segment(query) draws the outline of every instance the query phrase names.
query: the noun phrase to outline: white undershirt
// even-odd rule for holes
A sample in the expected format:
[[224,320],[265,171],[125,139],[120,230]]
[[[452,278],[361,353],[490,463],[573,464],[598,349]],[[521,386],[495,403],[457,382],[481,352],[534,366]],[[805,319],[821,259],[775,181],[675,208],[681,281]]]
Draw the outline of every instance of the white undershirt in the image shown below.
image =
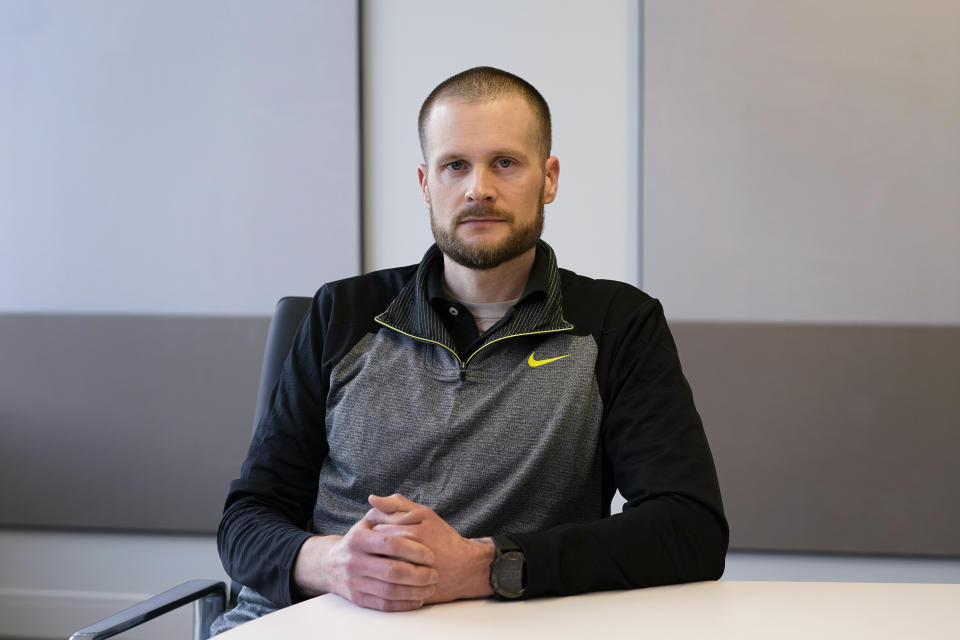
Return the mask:
[[464,301],[460,301],[470,312],[474,318],[481,334],[498,322],[506,313],[520,298],[501,302],[485,303],[473,303]]
[[460,300],[452,294],[444,282],[443,287],[444,293],[451,299],[461,303],[473,316],[481,334],[498,322],[506,313],[509,309],[519,301],[519,297],[514,299],[500,302],[486,303],[477,303]]

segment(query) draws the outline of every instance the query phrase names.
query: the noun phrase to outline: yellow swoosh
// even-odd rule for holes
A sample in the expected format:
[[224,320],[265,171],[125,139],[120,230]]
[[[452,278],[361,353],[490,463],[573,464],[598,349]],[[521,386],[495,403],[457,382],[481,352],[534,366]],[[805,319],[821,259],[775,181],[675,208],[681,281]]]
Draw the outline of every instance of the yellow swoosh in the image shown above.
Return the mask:
[[534,352],[531,352],[528,361],[529,367],[536,367],[556,361],[566,357],[570,354],[568,354],[561,356],[540,360],[535,359]]

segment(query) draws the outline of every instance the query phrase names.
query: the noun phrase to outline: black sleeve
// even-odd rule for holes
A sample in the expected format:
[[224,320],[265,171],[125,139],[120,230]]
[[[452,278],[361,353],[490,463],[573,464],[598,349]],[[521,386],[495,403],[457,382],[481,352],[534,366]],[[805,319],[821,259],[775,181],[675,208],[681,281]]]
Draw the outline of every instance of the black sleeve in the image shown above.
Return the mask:
[[527,596],[566,595],[598,590],[621,589],[716,579],[722,575],[729,534],[723,511],[714,463],[689,385],[682,373],[676,348],[659,302],[634,289],[620,294],[610,310],[613,321],[596,334],[599,348],[597,378],[605,408],[602,438],[606,463],[618,489],[627,501],[622,513],[584,524],[566,524],[545,531],[511,534],[524,550],[527,560]]
[[328,297],[324,288],[317,293],[309,314],[302,321],[282,370],[270,403],[255,431],[239,478],[231,483],[218,533],[218,548],[225,571],[236,581],[251,588],[279,606],[291,605],[297,598],[292,581],[292,569],[297,554],[304,541],[312,535],[308,529],[316,499],[319,471],[328,450],[325,432],[325,401],[328,383],[322,372],[324,335],[329,311]]

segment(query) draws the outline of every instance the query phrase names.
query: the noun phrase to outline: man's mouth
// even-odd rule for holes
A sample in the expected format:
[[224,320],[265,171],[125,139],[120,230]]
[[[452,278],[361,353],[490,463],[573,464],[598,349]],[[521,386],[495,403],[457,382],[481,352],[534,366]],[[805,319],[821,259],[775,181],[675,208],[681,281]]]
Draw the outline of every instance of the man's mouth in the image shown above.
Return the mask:
[[460,220],[458,224],[473,223],[502,222],[506,222],[503,218],[483,216],[481,217],[468,217]]

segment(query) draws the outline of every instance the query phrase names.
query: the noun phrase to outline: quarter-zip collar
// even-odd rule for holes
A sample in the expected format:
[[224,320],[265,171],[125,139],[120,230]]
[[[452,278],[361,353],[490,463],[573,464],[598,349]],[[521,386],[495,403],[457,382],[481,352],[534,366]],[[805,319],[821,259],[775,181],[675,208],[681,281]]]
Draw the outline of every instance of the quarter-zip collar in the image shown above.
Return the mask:
[[[553,250],[546,242],[539,240],[537,247],[537,253],[531,275],[524,292],[505,323],[486,334],[482,344],[476,345],[475,352],[492,342],[515,335],[568,330],[574,326],[563,319],[560,276]],[[410,280],[384,312],[374,318],[378,323],[416,338],[440,344],[456,355],[456,346],[450,334],[430,303],[430,296],[436,285],[431,286],[431,274],[435,277],[442,265],[442,254],[434,243],[427,251],[419,265],[414,278]]]
[[[518,298],[518,304],[523,302],[529,295],[536,294],[547,296],[549,271],[548,256],[553,251],[541,251],[538,247],[525,288]],[[432,261],[427,267],[425,282],[427,299],[435,306],[439,302],[448,302],[454,299],[445,290],[443,283],[443,262],[440,258]]]

